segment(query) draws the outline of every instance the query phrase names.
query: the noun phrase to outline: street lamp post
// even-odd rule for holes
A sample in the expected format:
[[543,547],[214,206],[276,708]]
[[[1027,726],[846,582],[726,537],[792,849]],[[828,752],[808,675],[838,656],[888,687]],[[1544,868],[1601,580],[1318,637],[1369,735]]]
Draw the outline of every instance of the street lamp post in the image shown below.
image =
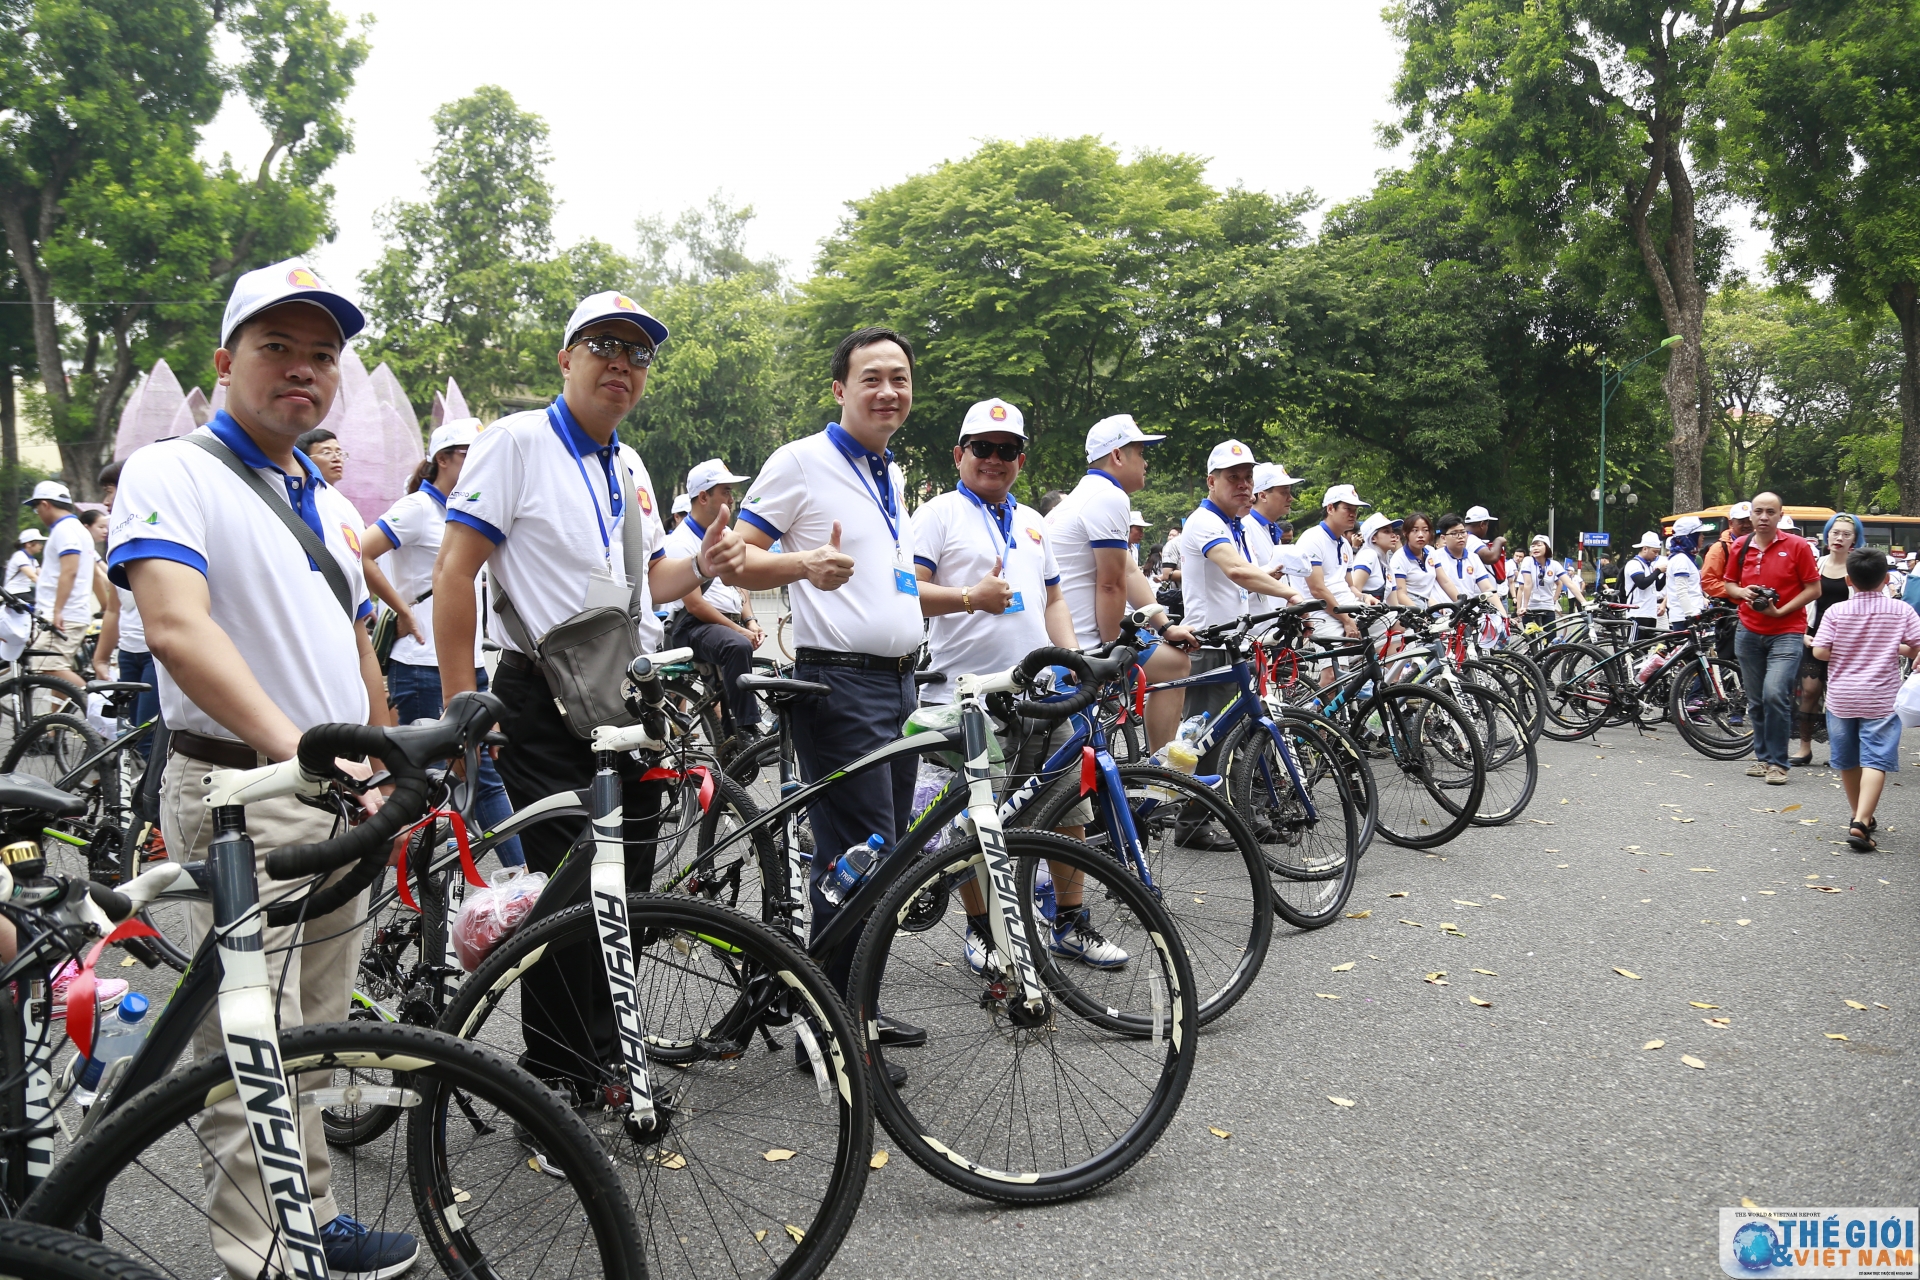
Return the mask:
[[1604,355],[1601,360],[1602,379],[1600,405],[1599,467],[1596,506],[1597,532],[1605,532],[1606,454],[1606,420],[1608,404],[1623,383],[1626,376],[1637,366],[1661,351],[1683,340],[1682,335],[1672,335],[1655,348],[1609,373]]

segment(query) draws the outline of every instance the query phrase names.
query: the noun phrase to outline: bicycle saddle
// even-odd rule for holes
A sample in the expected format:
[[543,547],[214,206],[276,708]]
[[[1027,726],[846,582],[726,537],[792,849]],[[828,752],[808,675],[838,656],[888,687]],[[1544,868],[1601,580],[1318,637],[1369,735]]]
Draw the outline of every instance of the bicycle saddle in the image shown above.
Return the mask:
[[94,680],[86,681],[84,689],[88,693],[114,693],[123,692],[138,693],[150,691],[153,687],[150,683]]
[[87,805],[84,799],[55,787],[50,783],[33,775],[16,772],[0,774],[0,808],[21,808],[35,810],[59,816],[76,816],[85,812]]
[[737,678],[739,687],[759,693],[773,700],[781,700],[830,695],[832,691],[828,684],[748,673],[744,673]]

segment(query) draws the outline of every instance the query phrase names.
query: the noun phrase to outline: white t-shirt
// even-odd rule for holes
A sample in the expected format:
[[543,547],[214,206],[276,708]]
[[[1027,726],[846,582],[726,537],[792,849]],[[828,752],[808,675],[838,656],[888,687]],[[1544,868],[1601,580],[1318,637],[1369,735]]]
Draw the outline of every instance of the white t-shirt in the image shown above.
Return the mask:
[[1396,585],[1404,583],[1411,599],[1417,604],[1428,604],[1447,597],[1437,581],[1437,572],[1440,566],[1440,553],[1430,545],[1424,548],[1420,559],[1416,559],[1405,545],[1395,551],[1389,566]]
[[997,616],[984,612],[947,614],[929,620],[931,668],[947,675],[947,681],[921,690],[924,701],[948,703],[956,696],[959,675],[1004,672],[1035,649],[1051,644],[1045,623],[1047,587],[1061,580],[1045,521],[1035,509],[1008,500],[1012,508],[1003,524],[970,493],[958,489],[940,495],[921,506],[912,518],[916,565],[931,570],[931,581],[942,586],[969,587],[993,569],[996,558],[1002,562],[1002,574],[1018,597],[1018,605]]
[[13,553],[7,565],[4,586],[5,591],[15,594],[34,594],[35,584],[24,571],[28,569],[38,570],[39,562],[23,549],[18,549]]
[[[1652,579],[1662,566],[1658,558],[1649,562],[1636,554],[1624,563],[1619,574],[1630,616],[1651,618],[1657,616],[1662,589],[1653,584]],[[1636,589],[1631,578],[1636,574],[1646,576],[1649,585]]]
[[[446,525],[446,496],[430,483],[424,481],[416,492],[404,496],[375,522],[393,545],[382,566],[426,637],[424,644],[408,634],[397,637],[392,650],[392,660],[410,666],[437,667],[438,659],[432,631],[432,601],[419,598],[432,590],[434,568]],[[475,668],[479,668],[478,644],[486,622],[480,576],[476,574],[475,587],[477,618]]]
[[1359,603],[1346,577],[1354,566],[1356,554],[1344,536],[1333,534],[1323,520],[1307,529],[1297,540],[1310,572],[1315,567],[1322,571],[1323,582],[1338,603],[1349,605]]
[[1383,600],[1387,589],[1387,580],[1382,566],[1380,552],[1377,546],[1369,545],[1356,553],[1348,571],[1364,573],[1364,589],[1367,594]]
[[[643,653],[661,648],[661,625],[653,615],[644,577],[647,567],[666,552],[650,478],[637,455],[623,445],[617,452],[630,471],[634,489],[613,512],[611,491],[617,487],[613,448],[600,446],[575,422],[560,397],[547,409],[517,413],[488,426],[470,448],[457,492],[448,497],[447,518],[475,528],[496,545],[487,565],[494,594],[507,596],[533,641],[586,606],[590,577],[609,573],[623,600],[629,588],[623,545],[624,520],[641,519],[640,543],[648,563],[634,567],[642,576],[642,609],[637,631]],[[519,650],[505,625],[491,632],[504,649]]]
[[[821,432],[784,445],[761,468],[741,505],[740,518],[781,544],[787,553],[802,553],[828,544],[835,522],[842,527],[841,550],[855,561],[853,576],[837,590],[822,591],[803,578],[790,585],[795,646],[889,658],[915,653],[924,634],[913,570],[913,537],[902,472],[890,457],[870,454],[836,423]],[[913,590],[901,590],[896,578],[903,572]],[[892,517],[880,504],[890,492]]]
[[[1242,521],[1242,528],[1247,540],[1251,559],[1257,565],[1278,577],[1282,576],[1276,565],[1277,552],[1280,546],[1278,526],[1251,510]],[[1286,599],[1261,593],[1250,593],[1248,605],[1250,613],[1258,615],[1281,608],[1291,603]]]
[[116,651],[131,654],[147,652],[143,623],[137,608],[132,591],[128,589],[120,589],[118,593],[119,605],[119,636]]
[[[706,532],[690,514],[683,517],[667,536],[665,544],[671,557],[692,559],[697,555]],[[704,600],[722,614],[738,614],[742,612],[739,591],[714,578],[702,594]],[[676,611],[684,607],[683,600],[673,600],[668,607]]]
[[[126,460],[118,486],[110,533],[109,576],[129,596],[126,565],[139,559],[165,559],[189,565],[207,577],[212,620],[227,634],[266,695],[302,730],[324,722],[365,723],[368,715],[367,689],[361,677],[356,621],[372,612],[360,562],[360,516],[347,499],[312,472],[291,477],[307,508],[306,513],[346,576],[357,620],[348,619],[327,583],[278,516],[217,458],[184,441],[166,441],[140,448]],[[218,437],[264,480],[278,500],[293,501],[288,478],[223,410],[193,434]],[[170,727],[231,739],[233,735],[188,700],[161,665],[157,677],[163,717]]]
[[1700,584],[1699,571],[1692,558],[1688,554],[1675,552],[1668,555],[1666,564],[1667,576],[1666,596],[1668,608],[1667,617],[1671,622],[1693,618],[1705,608],[1705,596]]
[[1536,559],[1529,557],[1521,562],[1517,570],[1517,578],[1521,583],[1525,610],[1555,610],[1564,587],[1565,571],[1560,564],[1550,558],[1543,567]]
[[97,545],[91,533],[75,515],[68,514],[60,517],[49,531],[42,562],[43,568],[35,588],[36,614],[44,620],[53,621],[53,610],[58,591],[58,581],[64,557],[79,556],[63,618],[56,620],[71,633],[76,626],[83,635],[92,618],[93,567],[98,560]]
[[1208,558],[1207,553],[1223,543],[1231,545],[1252,563],[1250,536],[1243,527],[1238,533],[1218,508],[1207,499],[1187,518],[1178,541],[1185,626],[1199,628],[1230,622],[1249,613],[1250,594],[1231,580],[1223,569]]
[[[1096,617],[1097,579],[1094,552],[1098,548],[1126,548],[1129,534],[1130,498],[1118,481],[1102,470],[1091,469],[1046,517],[1050,540],[1060,571],[1062,593],[1070,608],[1077,639],[1083,647],[1101,643]],[[1177,535],[1162,560],[1181,543]]]

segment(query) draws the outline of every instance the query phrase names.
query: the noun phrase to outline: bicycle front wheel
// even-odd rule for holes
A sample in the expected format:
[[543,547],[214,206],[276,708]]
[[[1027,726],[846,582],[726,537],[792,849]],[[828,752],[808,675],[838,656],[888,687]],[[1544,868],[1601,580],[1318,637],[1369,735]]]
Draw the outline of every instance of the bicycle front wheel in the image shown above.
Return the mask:
[[1449,698],[1423,686],[1394,685],[1378,691],[1356,711],[1350,729],[1373,768],[1379,800],[1379,832],[1389,840],[1404,847],[1427,849],[1446,843],[1466,829],[1477,810],[1486,778],[1485,754],[1463,711]]
[[1715,655],[1699,655],[1671,677],[1667,711],[1681,735],[1694,750],[1714,760],[1735,760],[1752,752],[1752,730],[1747,715],[1747,700],[1739,666]]
[[1289,923],[1304,930],[1322,927],[1338,919],[1355,882],[1361,849],[1361,819],[1355,791],[1354,757],[1318,719],[1290,712],[1275,721],[1291,755],[1292,771],[1272,737],[1252,721],[1238,737],[1229,789],[1233,802],[1256,834],[1271,881],[1275,911]]
[[1529,804],[1537,784],[1538,770],[1537,752],[1512,702],[1494,691],[1476,684],[1461,682],[1456,699],[1481,744],[1486,763],[1486,780],[1472,820],[1475,826],[1499,826],[1513,822]]
[[35,1224],[14,1221],[0,1223],[0,1280],[162,1280],[158,1273],[99,1243],[71,1233]]
[[[1148,1153],[1176,1112],[1192,1074],[1199,1006],[1186,950],[1172,919],[1150,891],[1112,859],[1062,835],[1026,829],[1004,832],[1019,914],[1011,924],[1024,940],[1046,991],[1044,1009],[1027,1011],[1005,961],[990,946],[969,959],[962,886],[977,883],[984,863],[977,837],[957,841],[902,874],[870,916],[854,957],[850,989],[863,1025],[885,1013],[925,1027],[928,1039],[921,1048],[868,1052],[909,1070],[907,1083],[895,1086],[884,1069],[871,1072],[876,1111],[904,1152],[932,1176],[971,1195],[1009,1203],[1049,1203],[1081,1196],[1119,1176]],[[1076,880],[1083,896],[1080,938],[1058,936],[1062,886]],[[1055,892],[1041,893],[1043,863]]]
[[1540,663],[1546,682],[1546,736],[1562,742],[1578,741],[1594,734],[1612,714],[1614,700],[1611,682],[1608,676],[1607,655],[1597,648],[1583,644],[1562,644],[1548,648]]
[[[353,1151],[330,1151],[330,1186],[311,1190],[331,1197],[339,1211],[373,1230],[412,1233],[448,1276],[478,1279],[555,1276],[645,1277],[647,1270],[633,1214],[608,1155],[560,1099],[499,1055],[428,1029],[372,1023],[339,1023],[287,1029],[279,1039],[283,1065],[294,1084],[295,1096],[277,1101],[299,1124],[309,1109],[352,1097],[389,1099],[408,1110],[408,1123]],[[279,1280],[307,1272],[290,1262],[282,1228],[261,1229],[257,1246],[243,1245],[212,1221],[201,1192],[202,1162],[232,1159],[229,1137],[207,1129],[216,1108],[237,1128],[241,1121],[230,1064],[215,1057],[172,1074],[126,1101],[72,1147],[22,1209],[24,1219],[102,1239],[167,1275],[199,1278],[235,1269]],[[255,1223],[275,1222],[254,1174],[237,1176]],[[557,1178],[529,1166],[522,1135],[551,1153],[565,1174]]]

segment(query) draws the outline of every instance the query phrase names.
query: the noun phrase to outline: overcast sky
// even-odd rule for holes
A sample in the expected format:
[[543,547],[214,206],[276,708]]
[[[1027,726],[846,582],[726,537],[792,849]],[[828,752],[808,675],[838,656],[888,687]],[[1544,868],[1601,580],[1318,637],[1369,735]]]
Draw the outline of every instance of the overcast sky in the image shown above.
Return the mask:
[[[337,9],[373,15],[372,51],[347,106],[357,145],[332,171],[339,238],[316,253],[319,269],[347,287],[381,249],[374,214],[391,200],[421,198],[434,109],[487,83],[500,84],[551,126],[559,245],[592,236],[631,251],[636,215],[674,215],[719,191],[757,211],[749,252],[785,258],[791,275],[808,275],[820,239],[835,230],[846,201],[968,153],[982,140],[1097,134],[1129,155],[1145,150],[1185,151],[1207,158],[1210,181],[1280,193],[1310,188],[1331,204],[1363,194],[1396,156],[1379,148],[1374,129],[1387,117],[1397,50],[1375,0],[1153,3],[971,0],[959,4],[731,3],[643,6],[604,2],[562,6],[432,0],[335,1]],[[264,136],[241,101],[208,131],[210,151],[230,150],[245,169],[257,164]]]

